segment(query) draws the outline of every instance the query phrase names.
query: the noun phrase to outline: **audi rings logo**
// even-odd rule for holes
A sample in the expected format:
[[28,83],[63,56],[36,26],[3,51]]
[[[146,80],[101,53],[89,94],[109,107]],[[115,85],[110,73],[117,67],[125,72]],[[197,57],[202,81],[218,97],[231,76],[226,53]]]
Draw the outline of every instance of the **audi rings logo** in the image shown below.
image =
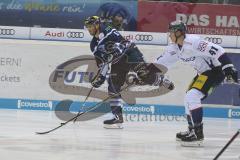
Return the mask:
[[13,29],[6,29],[0,28],[0,35],[14,35],[15,34],[15,30]]
[[135,37],[136,40],[139,41],[152,41],[153,40],[153,36],[151,35],[147,35],[137,34]]
[[206,40],[213,43],[218,44],[222,44],[222,38],[212,37],[206,37],[205,40]]
[[67,31],[67,37],[70,38],[83,38],[84,37],[84,33],[82,32],[73,32],[69,31],[68,33]]

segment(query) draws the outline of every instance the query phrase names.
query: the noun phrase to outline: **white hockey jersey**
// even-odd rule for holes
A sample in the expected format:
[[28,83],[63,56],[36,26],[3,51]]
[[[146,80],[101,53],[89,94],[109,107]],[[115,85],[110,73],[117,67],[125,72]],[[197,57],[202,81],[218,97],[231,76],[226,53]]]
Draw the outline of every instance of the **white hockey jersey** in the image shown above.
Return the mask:
[[172,43],[168,46],[167,47],[164,52],[159,58],[158,56],[156,63],[163,65],[168,68],[174,63],[178,61],[178,60],[182,60],[184,62],[189,64],[196,70],[198,74],[200,74],[208,70],[212,70],[210,69],[217,66],[220,66],[221,64],[218,60],[218,58],[226,51],[220,46],[202,39],[199,36],[195,35],[186,35],[186,37],[184,40],[183,45],[180,50],[178,45],[174,43]]

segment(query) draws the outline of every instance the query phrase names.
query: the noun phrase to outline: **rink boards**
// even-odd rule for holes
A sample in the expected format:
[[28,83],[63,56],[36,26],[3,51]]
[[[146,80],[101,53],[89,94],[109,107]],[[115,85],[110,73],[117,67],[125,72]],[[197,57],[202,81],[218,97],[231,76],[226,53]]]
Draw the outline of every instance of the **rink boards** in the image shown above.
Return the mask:
[[[0,63],[1,67],[0,78],[1,83],[0,102],[0,108],[31,110],[55,110],[57,105],[63,100],[67,99],[74,102],[69,109],[71,111],[78,111],[91,85],[86,81],[91,78],[95,72],[94,67],[93,58],[89,48],[89,43],[71,42],[38,41],[26,40],[0,40]],[[163,114],[180,115],[184,115],[183,99],[187,87],[195,73],[191,67],[177,63],[168,73],[169,78],[173,81],[176,87],[174,90],[166,94],[156,93],[152,93],[150,88],[137,88],[135,92],[130,92],[126,96],[136,100],[137,105],[132,106],[125,103],[124,110],[126,114],[150,114],[159,115]],[[220,91],[205,102],[205,117],[240,118],[239,97],[239,85],[222,85],[218,90]],[[163,51],[164,47],[155,45],[138,45],[148,62],[154,61]],[[99,89],[94,91],[93,95],[88,100],[87,106],[91,106],[99,102],[103,98],[107,96],[107,85],[106,83]],[[240,61],[236,50],[231,50],[226,50],[233,55],[236,62]],[[68,68],[66,72],[62,67]],[[59,83],[59,79],[64,81]],[[143,95],[147,95],[145,99]]]

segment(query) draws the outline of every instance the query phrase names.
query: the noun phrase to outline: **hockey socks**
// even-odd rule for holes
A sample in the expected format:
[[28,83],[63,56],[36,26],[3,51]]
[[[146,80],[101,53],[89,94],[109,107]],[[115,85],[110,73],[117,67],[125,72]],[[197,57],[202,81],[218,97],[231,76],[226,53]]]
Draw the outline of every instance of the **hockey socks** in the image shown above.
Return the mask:
[[194,110],[191,111],[192,119],[192,120],[194,124],[198,124],[202,123],[203,111],[202,107],[201,107],[199,108],[198,108]]

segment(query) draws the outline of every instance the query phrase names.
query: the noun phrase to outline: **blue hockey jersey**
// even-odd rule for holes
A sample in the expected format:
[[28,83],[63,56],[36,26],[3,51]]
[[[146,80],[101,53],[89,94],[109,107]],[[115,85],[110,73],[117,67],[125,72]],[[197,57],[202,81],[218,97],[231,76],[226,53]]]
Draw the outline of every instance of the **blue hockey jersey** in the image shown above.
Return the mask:
[[[103,62],[108,62],[108,60],[107,58],[109,53],[107,52],[106,48],[108,43],[114,43],[112,44],[119,43],[117,44],[124,42],[122,41],[126,42],[126,41],[122,35],[115,29],[108,25],[102,24],[100,26],[100,31],[99,38],[93,37],[93,38],[90,44],[91,51],[92,51],[95,57],[96,57]],[[125,53],[123,52],[119,52],[118,54],[114,54],[114,55],[113,59],[117,59]],[[122,49],[118,48],[120,49],[118,50],[124,50]]]

